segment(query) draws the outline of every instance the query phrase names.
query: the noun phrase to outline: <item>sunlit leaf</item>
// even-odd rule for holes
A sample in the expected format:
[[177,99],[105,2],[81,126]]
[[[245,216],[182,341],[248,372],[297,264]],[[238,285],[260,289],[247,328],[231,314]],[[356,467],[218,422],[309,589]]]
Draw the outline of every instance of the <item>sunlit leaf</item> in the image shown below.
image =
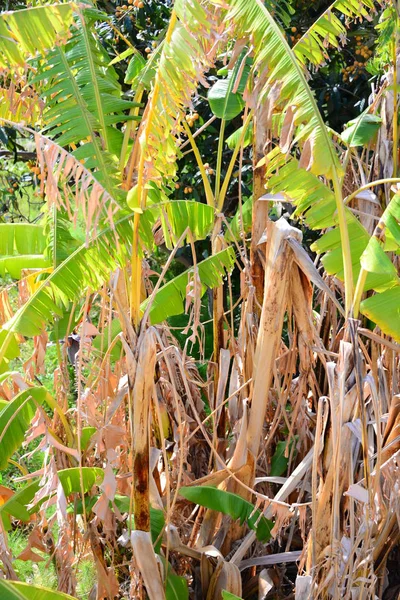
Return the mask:
[[77,600],[69,595],[61,592],[28,583],[13,581],[7,581],[0,578],[0,596],[2,600]]
[[376,323],[383,331],[394,338],[398,342],[400,342],[400,285],[396,286],[374,295],[361,302],[360,308],[362,313],[372,321]]
[[73,15],[72,3],[65,4],[51,4],[44,6],[37,6],[11,12],[0,13],[0,66],[9,68],[26,65],[27,59],[43,53],[54,46],[55,42],[66,41],[69,27],[72,23]]
[[145,60],[140,53],[136,53],[131,59],[128,66],[125,76],[124,82],[129,84],[134,85],[136,79],[139,75],[143,68],[147,64]]
[[219,118],[229,121],[241,113],[245,104],[242,95],[239,90],[235,94],[232,90],[235,82],[233,73],[230,71],[227,78],[218,80],[210,89],[207,96],[213,114]]
[[342,132],[341,137],[345,142],[349,143],[350,147],[362,146],[369,143],[379,130],[382,122],[382,119],[376,115],[365,113],[361,116],[348,122],[346,129]]
[[[229,149],[233,150],[239,142],[242,136],[243,132],[243,126],[241,126],[233,133],[226,139],[226,143]],[[243,149],[252,143],[253,135],[253,130],[250,124],[246,130],[243,141]]]
[[329,59],[330,48],[338,49],[344,42],[347,31],[346,27],[352,20],[356,20],[360,18],[369,18],[370,13],[375,9],[373,0],[335,0],[312,24],[306,32],[299,39],[294,46],[293,51],[300,62],[304,64],[310,63],[314,65],[321,65]]

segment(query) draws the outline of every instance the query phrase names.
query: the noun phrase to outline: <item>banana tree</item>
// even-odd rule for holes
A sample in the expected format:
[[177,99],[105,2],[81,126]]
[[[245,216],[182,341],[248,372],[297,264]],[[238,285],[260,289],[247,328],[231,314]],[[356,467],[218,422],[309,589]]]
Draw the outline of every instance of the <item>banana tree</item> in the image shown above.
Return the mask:
[[[26,84],[39,91],[45,103],[40,121],[27,102],[17,114],[12,106],[18,99],[12,90],[2,97],[2,121],[17,129],[21,135],[34,137],[43,190],[49,205],[61,209],[70,218],[73,228],[67,233],[77,249],[60,259],[60,223],[55,217],[54,227],[48,226],[47,248],[52,246],[52,260],[49,265],[42,238],[43,263],[38,256],[35,264],[25,259],[25,267],[47,266],[50,273],[36,285],[32,294],[11,319],[2,324],[1,360],[7,364],[15,355],[15,343],[21,341],[21,336],[38,337],[44,329],[56,325],[72,305],[86,295],[88,290],[96,291],[108,282],[111,273],[119,266],[131,278],[129,300],[133,325],[137,328],[142,314],[153,324],[182,311],[189,282],[192,277],[199,280],[201,295],[209,288],[221,285],[222,276],[232,268],[235,258],[232,248],[222,250],[163,287],[159,283],[148,301],[141,303],[141,262],[144,250],[154,249],[152,229],[159,219],[168,248],[189,239],[191,243],[208,236],[215,220],[213,207],[182,201],[170,203],[163,189],[149,186],[152,181],[159,182],[160,176],[148,175],[143,151],[137,185],[127,194],[131,184],[118,166],[125,167],[124,155],[131,144],[128,134],[123,135],[117,125],[138,120],[136,103],[123,99],[120,84],[96,33],[95,23],[103,14],[93,8],[81,8],[73,4],[58,9],[48,5],[16,12],[0,24],[6,33],[3,55],[5,69],[28,68]],[[146,459],[149,449],[145,434],[148,411],[141,412],[138,393],[132,416],[135,436],[134,457],[135,487],[142,473],[146,477]],[[134,515],[136,527],[149,532],[148,505],[148,484],[134,495]],[[138,348],[129,325],[122,327],[135,356]],[[76,244],[72,230],[81,229],[84,222],[84,244]],[[132,391],[139,387],[139,368],[137,377],[129,380]],[[82,451],[81,432],[78,425],[77,450]],[[27,26],[30,30],[18,48],[17,43]],[[16,249],[22,262],[24,248],[18,242]],[[153,373],[146,371],[146,387],[152,381]],[[30,123],[43,127],[41,133],[29,127]],[[12,276],[19,278],[21,272],[9,267]],[[8,237],[16,236],[11,227],[7,227]],[[163,53],[159,73],[167,61]],[[18,420],[19,426],[26,430],[27,423]],[[37,29],[33,37],[31,28],[34,21]],[[158,166],[165,163],[159,154]],[[182,105],[190,102],[190,93]],[[140,128],[135,139],[141,140]],[[129,314],[120,318],[124,324]],[[143,196],[150,199],[147,207]],[[172,175],[167,171],[163,180]],[[134,131],[130,125],[125,131]]]
[[[164,595],[162,581],[151,582],[151,571],[142,559],[142,551],[156,565],[150,534],[151,526],[150,409],[159,410],[154,394],[154,374],[162,341],[154,325],[183,310],[184,300],[214,288],[214,360],[222,365],[224,348],[222,279],[232,270],[236,259],[235,244],[223,246],[235,236],[221,214],[237,159],[243,151],[252,118],[254,122],[253,238],[251,259],[254,265],[262,231],[259,206],[267,220],[267,200],[281,195],[297,207],[293,218],[304,219],[309,228],[326,231],[314,246],[323,256],[325,271],[344,280],[345,317],[358,316],[359,309],[379,323],[383,330],[394,335],[399,329],[380,316],[380,307],[397,302],[398,278],[386,252],[398,249],[398,215],[396,196],[392,199],[371,239],[342,193],[344,172],[337,146],[322,118],[307,80],[306,63],[319,64],[327,55],[326,40],[335,47],[345,28],[334,12],[353,18],[372,9],[372,2],[335,1],[293,49],[289,46],[278,20],[261,0],[191,1],[176,0],[162,46],[146,66],[139,60],[145,78],[135,77],[134,102],[126,98],[96,29],[97,20],[107,18],[97,9],[76,4],[46,5],[15,12],[0,20],[0,65],[6,74],[11,69],[45,101],[40,119],[12,88],[1,93],[0,121],[35,139],[43,189],[49,206],[63,211],[70,218],[74,252],[57,258],[57,218],[48,228],[47,247],[53,242],[52,261],[35,264],[51,268],[13,317],[2,324],[0,360],[11,361],[21,336],[36,337],[70,312],[74,304],[83,302],[83,323],[88,315],[91,294],[97,292],[114,297],[109,306],[119,317],[119,336],[126,362],[133,484],[131,491],[135,528],[131,541],[150,596]],[[243,468],[234,491],[246,495],[253,489],[256,465],[288,300],[294,297],[294,285],[305,297],[311,284],[293,262],[293,246],[298,250],[299,234],[281,221],[278,226],[268,222],[265,289],[258,285],[258,302],[263,302],[257,340],[245,360],[251,379],[249,421],[229,467],[235,472]],[[185,118],[200,84],[225,51],[232,55],[226,74],[209,91],[208,99],[214,115],[221,120],[217,153],[215,188],[211,187],[205,163]],[[186,272],[145,294],[143,258],[155,249],[153,232],[159,224],[168,249],[211,236],[212,255]],[[204,203],[169,200],[176,181],[183,135],[187,137],[196,158],[204,190]],[[77,436],[69,443],[81,471],[80,491],[84,502],[82,429],[79,422],[82,406],[82,360],[78,366]],[[223,178],[222,161],[226,123],[243,110],[244,125],[233,146],[232,156]],[[214,407],[220,413],[218,435],[225,436],[226,427],[221,406]],[[308,308],[292,300],[299,316],[310,319]],[[383,225],[390,233],[389,245],[384,246],[381,232]],[[370,289],[380,293],[360,303],[362,294]],[[118,284],[109,277],[118,270],[122,275]],[[140,105],[146,84],[148,93],[146,105]],[[108,594],[112,592],[112,578],[107,577]],[[12,254],[23,249],[13,241]],[[297,284],[289,283],[289,273],[294,273]],[[24,431],[35,405],[25,417]],[[104,565],[99,558],[98,570],[104,574]],[[214,464],[222,464],[217,451]],[[264,186],[269,197],[262,199]],[[17,113],[9,99],[19,106]],[[220,236],[226,224],[225,240]]]

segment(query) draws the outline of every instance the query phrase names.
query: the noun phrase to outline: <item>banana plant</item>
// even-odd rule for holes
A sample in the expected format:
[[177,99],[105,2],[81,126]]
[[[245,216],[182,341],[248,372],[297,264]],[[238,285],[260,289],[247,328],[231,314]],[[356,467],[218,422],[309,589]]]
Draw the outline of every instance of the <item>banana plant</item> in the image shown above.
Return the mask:
[[[31,86],[37,86],[46,101],[43,120],[47,137],[36,133],[38,154],[44,173],[48,172],[45,189],[48,194],[56,193],[57,186],[63,185],[64,191],[69,190],[60,201],[69,216],[74,209],[68,198],[70,192],[75,194],[76,185],[83,185],[81,206],[87,225],[110,217],[115,219],[118,210],[129,211],[129,201],[119,187],[117,163],[123,142],[121,132],[114,126],[119,122],[134,118],[123,113],[136,107],[134,103],[122,99],[116,75],[94,33],[94,24],[102,15],[99,11],[88,9],[82,13],[73,3],[64,8],[66,33],[64,38],[57,37],[58,42],[63,42],[39,61],[39,71],[30,80]],[[206,238],[214,215],[211,208],[184,201],[169,203],[166,195],[158,195],[155,201],[160,207],[158,215],[161,220],[167,247],[179,238],[183,230],[188,227],[193,235],[193,240]],[[77,276],[75,266],[83,256],[88,257],[87,244],[98,247],[97,240],[102,240],[114,230],[114,222],[110,229],[99,235],[88,234],[85,247],[78,248],[65,263],[57,264],[57,272],[52,274],[43,288],[51,288],[54,280],[62,281],[71,267]],[[57,293],[43,305],[40,304],[41,290],[23,309],[28,314],[32,305],[36,315],[35,298],[43,318],[30,331],[35,333],[55,314],[60,315],[60,304],[64,291],[59,287]],[[91,287],[95,289],[117,263],[108,261],[104,253],[101,261],[97,252],[92,272]],[[22,47],[24,60],[45,50],[54,43],[49,33],[46,44],[39,34],[35,48],[28,44]],[[6,23],[12,32],[28,19],[29,11],[19,11]],[[81,277],[77,277],[75,289],[65,290],[64,303],[75,297],[78,288],[82,291],[89,282],[87,276],[80,287]],[[32,12],[45,26],[49,11],[43,6]],[[142,218],[141,239],[146,228],[147,241],[151,236],[151,218]],[[52,151],[52,165],[58,164],[56,179],[50,178],[48,156]],[[117,238],[122,228],[117,226],[115,239],[124,244],[130,243],[126,227],[122,238]],[[22,54],[11,59],[10,51],[9,67],[22,63]],[[138,216],[134,212],[129,216],[122,216],[125,227]],[[10,328],[24,328],[19,314]],[[156,212],[152,192],[148,189],[153,214]],[[39,255],[36,262],[48,266],[46,258]],[[97,215],[95,204],[102,206],[104,210]],[[70,146],[71,152],[63,150],[63,146]],[[100,146],[99,140],[103,140],[105,148]],[[4,252],[4,260],[11,264]],[[5,111],[7,118],[14,115]],[[8,121],[18,127],[18,122]],[[73,189],[67,182],[72,180]],[[57,144],[51,141],[56,136]],[[16,257],[14,262],[23,260]],[[82,162],[85,170],[82,174]]]
[[[398,297],[398,278],[386,251],[398,250],[398,201],[394,201],[381,218],[392,245],[386,246],[379,229],[371,239],[343,200],[343,169],[330,131],[324,123],[307,80],[304,63],[319,64],[326,56],[324,40],[335,46],[345,30],[333,11],[355,18],[357,10],[363,14],[373,6],[368,0],[335,2],[294,49],[290,48],[279,23],[261,0],[192,0],[176,0],[162,46],[154,61],[154,74],[146,83],[149,92],[146,106],[140,106],[142,83],[133,91],[138,102],[125,99],[116,72],[99,40],[96,22],[105,16],[96,9],[72,3],[31,8],[0,19],[0,67],[27,70],[27,82],[46,101],[40,117],[41,132],[34,129],[34,119],[22,122],[22,114],[29,113],[29,102],[15,113],[7,104],[13,98],[21,105],[21,96],[1,92],[0,121],[35,139],[43,189],[49,203],[76,224],[84,222],[86,240],[71,252],[57,253],[57,218],[49,229],[50,246],[39,250],[52,257],[51,272],[42,279],[32,295],[0,330],[0,361],[9,362],[15,355],[15,344],[21,336],[35,337],[70,310],[71,303],[80,302],[91,292],[109,287],[110,274],[120,267],[128,292],[128,309],[124,351],[131,362],[129,376],[129,416],[132,427],[134,525],[147,535],[132,537],[132,544],[145,540],[155,565],[150,539],[149,424],[156,358],[155,330],[150,327],[182,311],[189,285],[196,280],[200,296],[208,287],[220,291],[223,278],[233,268],[236,257],[233,247],[219,248],[220,215],[237,156],[245,143],[254,110],[256,122],[270,131],[275,147],[254,166],[265,166],[267,192],[286,195],[296,206],[295,218],[305,219],[309,227],[321,230],[333,227],[316,242],[315,249],[324,253],[324,268],[344,280],[346,317],[357,316],[359,307],[378,322],[380,300],[393,308]],[[260,331],[268,331],[274,340],[260,338],[253,378],[254,391],[246,436],[254,462],[257,456],[285,309],[283,288],[279,286],[279,272],[286,278],[286,250],[275,273],[270,265],[264,301],[278,306],[275,322],[266,323],[267,305],[261,317]],[[215,66],[219,53],[233,48],[233,58],[227,77],[209,91],[210,106],[221,120],[215,190],[211,188],[203,159],[184,117],[206,72]],[[154,249],[154,226],[159,222],[168,249],[212,236],[213,255],[162,286],[160,279],[147,299],[143,299],[143,257]],[[204,204],[169,200],[176,179],[182,134],[187,136],[195,155],[204,186]],[[4,435],[11,452],[19,445],[39,401],[24,392],[0,412],[6,421],[15,403],[26,403]],[[244,127],[233,143],[233,154],[223,181],[221,169],[225,122],[245,109]],[[215,341],[219,335],[223,308],[220,295],[215,294]],[[26,248],[9,229],[11,257]],[[250,508],[241,498],[240,511],[225,509],[228,514],[248,517]],[[281,249],[283,239],[271,227],[272,244]],[[380,292],[360,303],[365,289]]]
[[[11,54],[14,45],[7,42],[4,51],[10,68],[17,65],[35,66],[35,74],[28,73],[29,86],[39,91],[45,103],[40,123],[43,129],[39,132],[27,129],[27,124],[20,122],[12,110],[2,109],[1,114],[9,126],[17,127],[20,133],[35,137],[43,191],[50,202],[61,208],[74,221],[85,220],[86,241],[62,260],[53,250],[53,269],[11,320],[3,324],[0,357],[7,365],[15,353],[15,344],[19,335],[36,336],[69,310],[71,302],[78,301],[90,290],[98,290],[108,281],[111,273],[118,266],[126,271],[131,252],[131,318],[136,326],[145,310],[151,323],[183,311],[186,290],[192,276],[199,278],[202,294],[209,286],[220,285],[223,275],[233,267],[234,252],[229,248],[197,265],[195,275],[189,272],[160,288],[147,304],[141,306],[141,262],[144,248],[154,248],[152,229],[156,218],[160,220],[168,248],[189,236],[192,242],[207,236],[214,219],[214,208],[189,202],[168,203],[168,198],[160,187],[155,191],[150,185],[155,174],[157,183],[160,177],[158,171],[151,171],[146,148],[151,138],[147,119],[143,119],[140,128],[147,128],[146,136],[138,129],[136,141],[147,144],[141,148],[141,162],[137,179],[140,200],[136,206],[133,193],[125,193],[131,186],[129,171],[135,163],[129,160],[126,174],[118,169],[125,161],[119,156],[131,146],[129,138],[123,136],[117,125],[137,120],[137,104],[124,99],[115,71],[99,41],[95,27],[96,21],[104,16],[96,10],[71,4],[62,9],[65,14],[63,35],[58,31],[57,10],[47,37],[30,35],[17,53]],[[147,114],[153,126],[162,132],[162,155],[156,146],[151,152],[165,180],[174,176],[175,142],[173,136],[165,146],[164,132],[172,129],[175,118],[173,104],[166,116],[157,103],[157,88],[165,105],[175,90],[157,74]],[[186,55],[187,30],[181,27],[175,32],[173,44],[180,61],[185,60],[185,69],[169,73],[168,78],[182,72],[182,84],[175,94],[181,113],[190,101],[191,86],[181,102],[180,93],[190,79],[190,68],[193,72],[192,91],[197,86],[197,72]],[[51,9],[46,7],[16,13],[7,22],[7,38],[18,38],[18,28],[36,17],[45,30]],[[158,73],[170,69],[168,53],[161,54]],[[138,497],[134,514],[136,526],[143,528],[138,510],[142,499]],[[198,55],[202,56],[203,48],[198,41]],[[200,27],[209,27],[204,17]],[[52,238],[57,240],[57,231],[53,229]],[[134,452],[140,447],[138,435]],[[135,406],[133,415],[138,415],[139,406]],[[135,155],[136,144],[130,150]],[[17,419],[14,426],[23,424]],[[168,35],[164,46],[168,48]]]

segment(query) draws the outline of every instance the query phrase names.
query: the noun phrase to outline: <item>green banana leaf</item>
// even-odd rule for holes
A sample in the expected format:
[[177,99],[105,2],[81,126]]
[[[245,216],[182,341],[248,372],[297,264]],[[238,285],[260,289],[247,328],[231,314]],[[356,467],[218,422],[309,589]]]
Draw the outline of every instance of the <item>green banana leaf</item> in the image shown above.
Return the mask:
[[[150,302],[151,304],[149,315],[150,320],[153,325],[161,322],[172,316],[181,314],[184,309],[183,304],[185,300],[187,289],[190,279],[194,272],[193,267],[162,286],[153,298],[152,295],[141,304],[141,309],[144,313]],[[235,260],[235,252],[231,246],[226,249],[221,251],[197,264],[197,272],[199,277],[201,288],[201,295],[203,295],[207,288],[213,289],[222,283],[223,278],[233,267]]]
[[20,446],[24,440],[26,432],[29,427],[38,406],[42,405],[49,400],[50,395],[44,387],[36,387],[25,390],[16,395],[0,412],[0,445],[1,449],[0,456],[0,470],[6,467],[9,459]]
[[259,540],[265,542],[269,540],[271,531],[273,527],[273,523],[267,519],[249,502],[238,495],[208,486],[195,486],[191,487],[182,487],[179,491],[180,495],[194,503],[230,516],[235,520],[239,519],[242,525],[245,521],[250,528],[254,530]]
[[77,600],[68,594],[28,583],[13,581],[8,581],[0,579],[0,596],[1,600]]

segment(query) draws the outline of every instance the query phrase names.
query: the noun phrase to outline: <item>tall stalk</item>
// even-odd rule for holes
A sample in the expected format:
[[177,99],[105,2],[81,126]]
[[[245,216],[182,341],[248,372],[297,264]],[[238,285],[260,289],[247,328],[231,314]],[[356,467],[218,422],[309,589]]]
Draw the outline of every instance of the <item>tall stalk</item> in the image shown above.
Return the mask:
[[350,241],[346,218],[345,205],[343,199],[342,190],[337,172],[334,170],[333,177],[333,183],[340,234],[344,271],[345,297],[345,311],[346,317],[350,316],[353,303],[354,291],[354,287],[352,263]]
[[216,199],[216,203],[219,204],[218,200],[220,191],[221,170],[222,164],[223,149],[224,139],[225,126],[226,122],[224,118],[221,121],[219,137],[218,141],[217,158],[216,168],[215,183],[215,192],[214,194]]
[[399,138],[398,125],[398,80],[397,56],[399,49],[399,37],[400,15],[400,3],[394,0],[394,6],[397,22],[395,28],[394,38],[392,44],[393,75],[393,93],[394,97],[393,102],[393,176],[396,177],[398,168],[398,156],[399,152],[398,143]]
[[260,313],[262,304],[264,291],[264,266],[259,255],[258,248],[258,243],[267,224],[268,218],[269,202],[259,201],[265,190],[265,164],[259,166],[259,162],[264,156],[264,145],[267,132],[261,127],[260,120],[260,109],[258,109],[254,115],[253,124],[253,201],[252,224],[252,234],[250,252],[251,272],[252,282],[255,289],[255,295],[259,309]]
[[149,470],[149,420],[151,399],[153,391],[156,356],[156,349],[154,336],[151,327],[145,333],[140,341],[140,345],[133,392],[133,509],[135,529],[150,532]]
[[269,222],[267,231],[268,235],[266,258],[265,281],[264,296],[257,341],[254,365],[252,398],[249,422],[247,433],[247,441],[248,449],[256,460],[258,454],[265,417],[268,404],[269,391],[272,383],[275,363],[281,338],[284,316],[286,310],[287,296],[288,273],[290,262],[291,250],[286,240],[290,236],[299,236],[300,232],[294,228],[289,226],[285,219],[281,219],[276,223]]
[[[140,296],[142,276],[142,266],[139,251],[139,235],[140,213],[135,213],[133,231],[131,258],[131,285],[130,304],[131,320],[136,329],[140,321]],[[143,209],[146,205],[146,192],[144,179],[145,159],[145,154],[142,150],[140,156],[137,174],[137,183],[139,206]],[[156,80],[146,117],[145,125],[142,134],[145,139],[148,137],[151,128],[152,114],[155,109],[160,87],[159,79]],[[173,10],[171,16],[165,40],[166,45],[170,42],[177,20],[176,10]]]

